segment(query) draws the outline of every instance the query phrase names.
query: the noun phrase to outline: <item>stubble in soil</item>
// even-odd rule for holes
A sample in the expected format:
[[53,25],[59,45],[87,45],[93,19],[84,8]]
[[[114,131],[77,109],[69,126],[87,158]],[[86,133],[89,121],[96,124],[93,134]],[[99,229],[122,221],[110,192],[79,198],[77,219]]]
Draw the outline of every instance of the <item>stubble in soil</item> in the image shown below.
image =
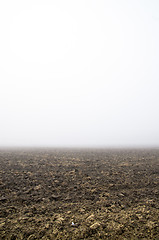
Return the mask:
[[148,149],[142,150],[128,149],[124,150],[84,149],[21,149],[4,150],[0,149],[0,239],[26,239],[30,240],[39,239],[143,239],[159,239],[159,149]]

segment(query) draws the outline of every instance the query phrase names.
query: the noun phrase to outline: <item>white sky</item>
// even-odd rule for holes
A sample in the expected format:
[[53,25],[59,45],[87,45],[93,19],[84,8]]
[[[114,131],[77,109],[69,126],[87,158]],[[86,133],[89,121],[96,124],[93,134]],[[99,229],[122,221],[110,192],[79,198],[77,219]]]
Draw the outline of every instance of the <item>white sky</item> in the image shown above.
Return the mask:
[[144,146],[154,146],[159,145],[159,0],[68,0],[18,0],[0,1],[0,146]]

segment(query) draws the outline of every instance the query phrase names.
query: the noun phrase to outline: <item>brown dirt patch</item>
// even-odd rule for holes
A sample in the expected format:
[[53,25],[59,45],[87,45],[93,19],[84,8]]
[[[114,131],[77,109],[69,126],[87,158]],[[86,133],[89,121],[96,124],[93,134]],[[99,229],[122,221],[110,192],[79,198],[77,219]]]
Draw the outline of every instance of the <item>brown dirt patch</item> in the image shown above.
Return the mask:
[[159,149],[147,150],[98,150],[92,149],[86,150],[72,149],[40,149],[36,150],[32,149],[15,150],[0,150],[0,233],[1,239],[27,239],[31,240],[36,239],[159,239]]

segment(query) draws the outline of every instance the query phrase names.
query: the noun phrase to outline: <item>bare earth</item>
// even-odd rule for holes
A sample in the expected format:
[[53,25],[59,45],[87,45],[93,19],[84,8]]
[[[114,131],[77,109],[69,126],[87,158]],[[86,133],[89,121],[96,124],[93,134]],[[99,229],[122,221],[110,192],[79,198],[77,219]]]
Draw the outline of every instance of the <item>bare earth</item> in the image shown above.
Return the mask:
[[19,149],[1,150],[0,151],[0,239],[26,239],[30,240],[39,239],[111,239],[159,239],[159,149],[136,150],[130,149],[125,150],[83,149]]

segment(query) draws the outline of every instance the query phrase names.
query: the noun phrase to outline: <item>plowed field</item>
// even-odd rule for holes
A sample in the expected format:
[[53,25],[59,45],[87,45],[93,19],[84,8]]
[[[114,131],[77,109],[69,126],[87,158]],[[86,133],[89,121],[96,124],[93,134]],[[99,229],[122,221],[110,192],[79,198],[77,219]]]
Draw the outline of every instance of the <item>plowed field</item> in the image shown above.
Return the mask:
[[0,239],[25,239],[29,240],[40,239],[137,239],[159,239],[159,149],[122,149],[63,149],[0,149]]

